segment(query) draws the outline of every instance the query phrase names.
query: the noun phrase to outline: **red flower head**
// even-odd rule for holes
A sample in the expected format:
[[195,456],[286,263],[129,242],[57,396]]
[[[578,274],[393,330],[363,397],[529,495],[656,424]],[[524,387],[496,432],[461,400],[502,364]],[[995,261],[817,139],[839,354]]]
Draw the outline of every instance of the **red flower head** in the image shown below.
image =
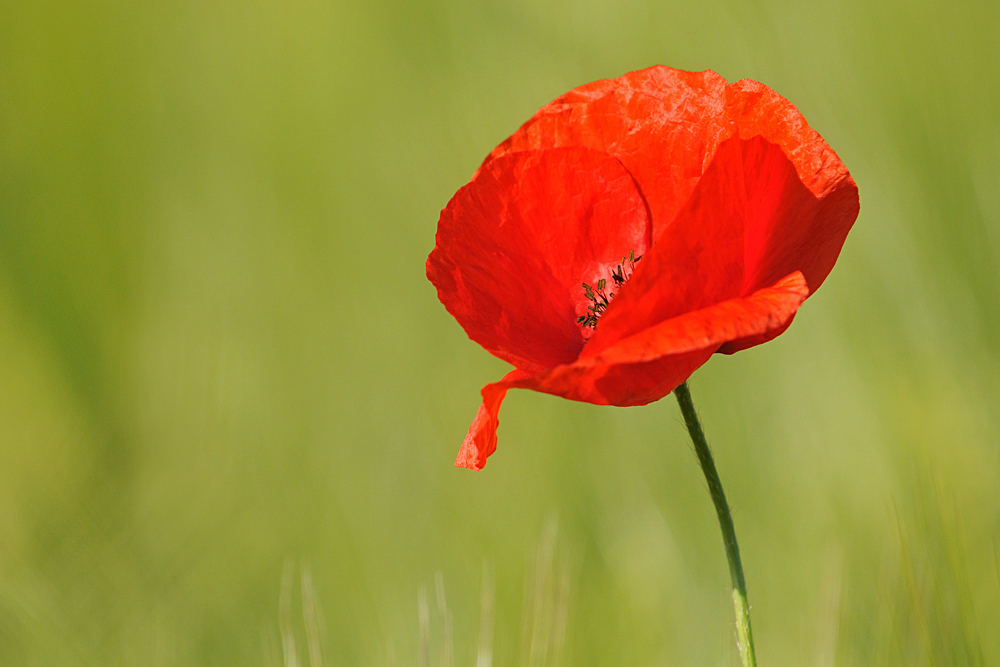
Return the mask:
[[474,341],[517,368],[482,390],[483,402],[459,453],[456,465],[480,469],[495,449],[499,407],[509,388],[526,388],[598,405],[641,406],[669,394],[715,352],[732,353],[774,338],[787,328],[801,303],[820,286],[832,268],[859,210],[858,189],[843,163],[792,104],[761,83],[745,80],[730,84],[713,72],[690,73],[659,66],[578,87],[546,105],[487,157],[470,182],[459,190],[442,212],[426,271],[444,305]]

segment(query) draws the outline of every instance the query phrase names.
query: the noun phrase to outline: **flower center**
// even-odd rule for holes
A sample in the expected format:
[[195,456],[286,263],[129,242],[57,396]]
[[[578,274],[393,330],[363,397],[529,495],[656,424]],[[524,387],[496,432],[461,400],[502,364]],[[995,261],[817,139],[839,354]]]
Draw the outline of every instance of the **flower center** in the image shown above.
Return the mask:
[[[599,319],[615,296],[615,292],[606,292],[607,280],[602,278],[597,281],[596,286],[592,286],[586,283],[582,283],[585,297],[592,302],[587,310],[587,314],[577,318],[577,323],[581,325],[595,330]],[[634,271],[636,263],[641,260],[642,256],[635,257],[634,251],[630,251],[629,256],[624,258],[612,272],[611,277],[614,289],[619,290],[628,280]]]

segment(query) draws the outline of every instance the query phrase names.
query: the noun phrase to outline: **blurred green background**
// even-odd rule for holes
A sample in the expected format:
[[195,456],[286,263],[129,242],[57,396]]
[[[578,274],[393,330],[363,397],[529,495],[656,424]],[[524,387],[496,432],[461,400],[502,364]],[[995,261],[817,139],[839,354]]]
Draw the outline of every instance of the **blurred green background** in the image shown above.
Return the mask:
[[763,81],[794,102],[841,156],[859,184],[863,209],[836,268],[787,333],[770,344],[709,362],[690,381],[736,515],[761,666],[1000,665],[1000,40],[997,2],[895,2],[605,1],[171,0],[165,2],[5,0],[0,5],[0,665],[313,665],[354,666],[733,665],[737,662],[727,568],[710,501],[672,397],[641,409],[602,408],[515,390],[504,405],[499,450],[480,474],[451,466],[485,385],[507,368],[467,339],[423,276],[440,210],[490,149],[543,104],[576,85],[658,63]]

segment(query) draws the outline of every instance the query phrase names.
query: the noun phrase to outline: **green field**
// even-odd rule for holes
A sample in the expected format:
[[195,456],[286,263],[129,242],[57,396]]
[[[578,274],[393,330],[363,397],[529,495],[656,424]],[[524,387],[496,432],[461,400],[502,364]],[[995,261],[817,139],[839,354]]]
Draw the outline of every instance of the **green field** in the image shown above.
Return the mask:
[[860,189],[861,213],[833,273],[785,334],[769,344],[709,361],[690,380],[734,513],[744,559],[760,667],[1000,665],[1000,39],[1000,6],[993,0],[965,2],[654,2],[643,0],[292,0],[0,1],[0,665],[460,667],[651,667],[737,665],[728,572],[712,506],[673,398],[641,408],[606,408],[513,390],[502,409],[499,450],[479,474],[451,465],[486,384],[510,368],[467,339],[423,275],[440,210],[490,150],[544,103],[577,85],[657,64],[762,81],[795,103],[849,167]]

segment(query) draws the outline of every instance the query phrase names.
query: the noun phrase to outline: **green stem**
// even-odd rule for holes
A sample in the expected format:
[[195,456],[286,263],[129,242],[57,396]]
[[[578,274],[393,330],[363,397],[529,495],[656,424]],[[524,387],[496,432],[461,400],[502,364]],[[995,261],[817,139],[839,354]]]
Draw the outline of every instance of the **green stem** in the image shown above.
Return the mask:
[[745,583],[733,521],[713,458],[694,407],[686,381],[676,388],[674,392],[676,396],[699,461],[707,481],[711,497],[715,506],[722,534],[732,582],[732,593],[736,617],[736,625],[738,646],[744,667],[756,667],[756,663]]

